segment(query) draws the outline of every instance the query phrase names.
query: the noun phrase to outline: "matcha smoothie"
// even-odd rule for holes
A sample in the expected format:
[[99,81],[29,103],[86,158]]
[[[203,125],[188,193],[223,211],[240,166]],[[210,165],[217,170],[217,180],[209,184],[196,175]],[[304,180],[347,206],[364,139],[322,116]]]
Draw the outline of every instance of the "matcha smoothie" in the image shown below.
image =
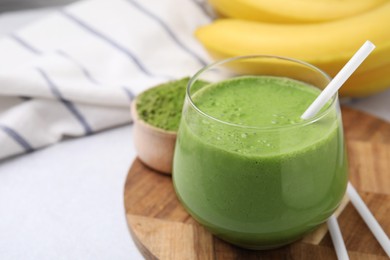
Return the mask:
[[314,120],[302,121],[299,117],[318,95],[320,90],[302,82],[282,77],[260,76],[240,76],[207,85],[191,95],[193,105],[187,98],[183,113],[176,146],[173,173],[174,185],[179,198],[184,206],[195,219],[220,238],[241,246],[254,249],[263,249],[276,247],[292,242],[324,222],[338,206],[345,192],[347,180],[347,169],[342,129],[337,100],[329,103],[317,116]]

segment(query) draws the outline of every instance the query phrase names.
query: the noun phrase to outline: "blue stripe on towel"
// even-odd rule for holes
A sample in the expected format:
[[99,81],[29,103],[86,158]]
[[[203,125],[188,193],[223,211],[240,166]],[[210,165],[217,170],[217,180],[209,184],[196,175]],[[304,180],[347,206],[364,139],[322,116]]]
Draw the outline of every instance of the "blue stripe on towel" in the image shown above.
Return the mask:
[[215,17],[211,11],[210,12],[206,6],[209,4],[205,1],[197,0],[189,0],[191,1],[196,5],[198,6],[200,10],[204,13],[204,15],[210,19],[214,19]]
[[[9,36],[11,40],[12,39],[21,46],[28,51],[35,55],[42,55],[42,53],[37,49],[27,42],[18,36],[19,35],[14,34],[10,34]],[[31,97],[24,96],[20,96],[18,97],[24,101],[32,100],[31,99]]]
[[206,66],[207,64],[208,63],[201,58],[193,51],[183,44],[165,22],[157,16],[135,1],[131,0],[127,0],[127,1],[139,10],[149,17],[157,22],[166,32],[179,47],[190,55],[198,61],[202,66]]
[[9,37],[14,40],[18,43],[23,47],[34,54],[38,55],[42,55],[42,52],[40,51],[30,44],[17,35],[15,34],[10,34]]
[[25,138],[24,139],[21,135],[11,128],[2,124],[0,124],[0,129],[2,129],[5,133],[22,147],[27,153],[29,152],[33,152],[34,150],[34,149]]
[[[83,73],[88,80],[94,84],[99,85],[98,81],[92,77],[91,73],[80,63],[73,58],[62,50],[57,50],[56,53],[62,57],[63,57],[75,64]],[[37,55],[42,55],[43,53],[33,46],[28,42],[20,37],[14,34],[8,35],[23,47],[33,53]]]
[[83,73],[88,80],[92,83],[96,85],[100,85],[100,84],[91,74],[88,70],[87,68],[86,68],[80,63],[69,55],[63,51],[61,50],[57,50],[57,54],[69,60],[77,66],[79,67],[79,68]]
[[132,91],[125,86],[122,87],[122,88],[128,97],[130,101],[133,101],[135,97],[135,96]]
[[107,43],[115,49],[124,54],[131,60],[133,61],[133,62],[139,69],[141,71],[146,75],[152,77],[156,77],[171,78],[167,76],[160,76],[153,73],[149,71],[133,53],[125,47],[121,45],[102,33],[98,31],[92,27],[75,16],[71,14],[64,10],[60,10],[60,13],[71,21],[73,22],[81,28],[87,31],[93,35]]
[[65,99],[62,95],[57,87],[54,83],[48,76],[41,68],[37,68],[37,70],[44,79],[55,97],[57,97],[65,106],[77,119],[83,127],[86,135],[89,135],[93,133],[92,129],[87,122],[85,118],[81,113],[75,106],[71,101]]
[[[78,66],[88,80],[92,83],[96,85],[101,85],[101,83],[93,77],[89,70],[76,60],[62,50],[57,50],[57,54],[69,60]],[[128,88],[124,87],[122,87],[124,90],[126,95],[129,97],[130,101],[132,101],[134,97],[134,94]]]
[[[64,51],[62,50],[57,50],[56,53],[57,54],[62,57],[68,60],[74,64],[81,70],[84,75],[92,84],[97,85],[101,85],[101,83],[93,77],[89,70],[85,67],[79,62]],[[12,35],[9,35],[11,39],[13,39],[21,46],[34,54],[38,55],[42,55],[43,53],[35,47],[30,44],[30,43],[18,36],[14,34],[10,34]],[[134,99],[134,94],[128,89],[124,87],[123,88],[126,95],[130,100],[130,101]],[[26,100],[32,99],[28,97],[21,97],[21,99]]]

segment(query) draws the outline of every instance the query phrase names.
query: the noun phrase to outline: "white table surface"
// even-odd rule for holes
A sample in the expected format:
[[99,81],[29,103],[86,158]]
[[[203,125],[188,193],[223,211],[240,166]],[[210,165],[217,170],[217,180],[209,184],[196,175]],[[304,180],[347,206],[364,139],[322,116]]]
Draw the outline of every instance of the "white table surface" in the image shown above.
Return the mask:
[[[125,126],[87,137],[69,140],[40,150],[30,154],[9,159],[0,163],[0,259],[142,259],[128,232],[123,204],[123,187],[128,169],[136,155],[132,141],[132,126]],[[353,102],[350,106],[368,112],[390,122],[390,90],[375,96]],[[9,13],[0,15],[0,35],[3,35],[47,14],[51,9],[38,10]]]

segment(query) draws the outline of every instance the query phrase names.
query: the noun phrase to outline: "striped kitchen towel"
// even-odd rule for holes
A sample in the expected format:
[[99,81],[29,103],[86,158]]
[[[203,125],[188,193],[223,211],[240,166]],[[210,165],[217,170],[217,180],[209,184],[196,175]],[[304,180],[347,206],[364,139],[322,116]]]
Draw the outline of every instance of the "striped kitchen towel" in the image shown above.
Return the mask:
[[207,55],[193,36],[194,30],[199,26],[210,22],[211,16],[206,4],[197,0],[85,0],[55,12],[51,15],[21,30],[6,36],[0,40],[0,159],[14,155],[33,151],[42,147],[58,142],[66,137],[75,137],[89,135],[108,128],[130,123],[129,105],[134,96],[149,87],[165,81],[191,75],[209,62]]

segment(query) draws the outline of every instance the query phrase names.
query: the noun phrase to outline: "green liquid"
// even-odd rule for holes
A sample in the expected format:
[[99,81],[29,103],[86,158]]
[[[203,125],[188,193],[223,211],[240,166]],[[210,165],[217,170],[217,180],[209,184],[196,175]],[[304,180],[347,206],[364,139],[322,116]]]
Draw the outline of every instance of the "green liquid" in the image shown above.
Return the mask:
[[192,96],[194,102],[201,111],[217,119],[228,123],[221,123],[202,115],[187,103],[184,110],[175,151],[173,176],[175,188],[180,200],[193,217],[220,238],[244,247],[256,249],[272,248],[292,242],[313,229],[327,219],[339,204],[345,191],[347,180],[347,168],[341,123],[336,106],[330,107],[318,121],[307,125],[299,118],[303,112],[319,93],[319,90],[300,82],[285,78],[252,76],[253,77],[240,77],[205,86]]

